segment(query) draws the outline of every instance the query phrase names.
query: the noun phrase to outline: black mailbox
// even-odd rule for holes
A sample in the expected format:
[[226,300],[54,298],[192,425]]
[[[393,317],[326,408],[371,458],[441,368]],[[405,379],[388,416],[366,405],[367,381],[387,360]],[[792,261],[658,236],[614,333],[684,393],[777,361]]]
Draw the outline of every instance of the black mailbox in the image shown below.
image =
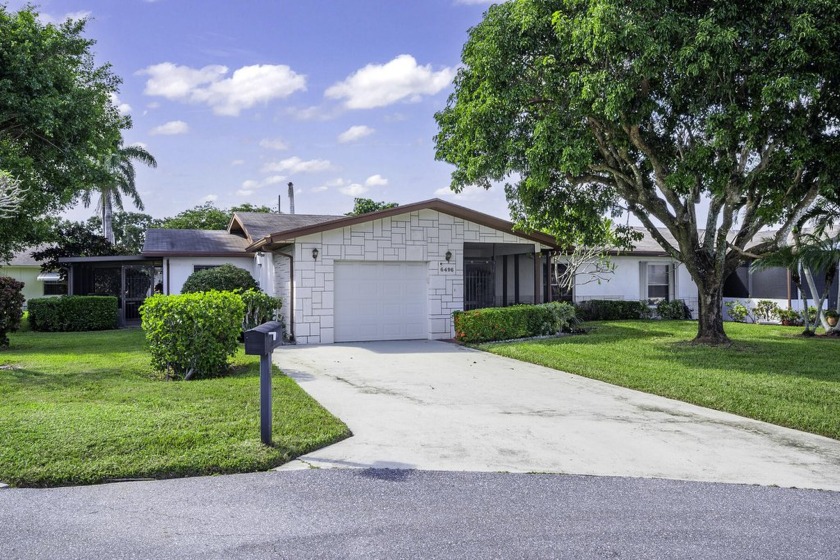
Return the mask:
[[282,323],[275,321],[269,321],[249,330],[244,333],[245,353],[249,355],[269,355],[276,348],[282,344],[283,336],[283,328]]

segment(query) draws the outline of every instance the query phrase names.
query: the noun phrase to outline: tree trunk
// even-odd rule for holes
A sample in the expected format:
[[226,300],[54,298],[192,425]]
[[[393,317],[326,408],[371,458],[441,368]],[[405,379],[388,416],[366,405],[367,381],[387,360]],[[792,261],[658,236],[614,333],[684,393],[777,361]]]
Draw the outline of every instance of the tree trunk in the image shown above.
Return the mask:
[[698,287],[698,333],[693,342],[697,343],[714,345],[729,344],[730,340],[724,332],[723,323],[722,298],[722,282],[707,281],[699,282],[695,281]]
[[112,225],[113,221],[113,211],[110,197],[103,193],[103,198],[102,202],[103,210],[103,230],[104,236],[113,246],[115,243],[115,238]]

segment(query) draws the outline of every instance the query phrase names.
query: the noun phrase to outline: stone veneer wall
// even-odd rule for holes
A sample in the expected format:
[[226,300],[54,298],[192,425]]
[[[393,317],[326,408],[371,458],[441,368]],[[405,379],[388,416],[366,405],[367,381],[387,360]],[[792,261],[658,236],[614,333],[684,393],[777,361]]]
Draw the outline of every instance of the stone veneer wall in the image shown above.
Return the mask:
[[[463,242],[516,243],[534,246],[534,242],[433,210],[422,210],[302,237],[294,245],[295,301],[295,334],[298,344],[334,343],[334,262],[339,261],[399,261],[428,263],[429,339],[445,339],[455,336],[451,312],[463,309]],[[275,293],[281,297],[288,296],[288,259],[275,254]],[[454,274],[440,273],[439,265],[447,251],[451,251],[456,268]],[[318,260],[312,259],[312,251],[315,247],[319,250]],[[284,310],[288,314],[288,308],[284,300]]]

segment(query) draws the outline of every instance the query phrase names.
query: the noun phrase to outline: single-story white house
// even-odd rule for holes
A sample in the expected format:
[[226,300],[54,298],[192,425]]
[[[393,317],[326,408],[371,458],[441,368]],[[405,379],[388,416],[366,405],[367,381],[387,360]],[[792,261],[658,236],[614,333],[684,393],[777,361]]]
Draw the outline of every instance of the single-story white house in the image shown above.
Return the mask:
[[[632,251],[611,253],[611,261],[614,266],[613,273],[603,275],[601,281],[593,281],[585,275],[578,277],[570,298],[577,302],[596,299],[630,300],[645,301],[653,304],[662,299],[681,299],[686,303],[695,318],[698,306],[698,294],[696,286],[685,267],[667,254],[645,228],[635,228],[643,237],[635,243]],[[750,270],[749,264],[743,264],[726,280],[723,289],[724,302],[738,300],[752,308],[761,300],[770,300],[777,304],[779,308],[801,310],[800,294],[788,271],[783,268],[771,268],[763,270]],[[828,308],[836,307],[837,289],[832,289],[827,304]],[[662,228],[659,232],[666,240],[676,244],[668,229]],[[824,288],[824,279],[820,274],[815,280],[818,291]],[[814,302],[807,288],[803,285],[811,306]],[[726,308],[724,308],[724,319],[729,320]],[[763,236],[770,236],[775,232],[764,232]]]
[[61,279],[60,273],[54,272],[42,272],[39,262],[32,257],[32,252],[38,248],[30,248],[13,254],[12,259],[6,264],[0,264],[0,276],[10,277],[24,283],[22,292],[25,299],[24,310],[27,306],[27,301],[34,298],[57,296],[67,294],[67,283]]
[[150,229],[147,233],[142,257],[159,261],[164,293],[179,293],[184,282],[194,270],[229,263],[251,272],[263,290],[283,299],[282,312],[289,332],[299,344],[406,339],[447,339],[454,336],[453,311],[496,305],[544,302],[550,294],[549,258],[557,247],[552,236],[515,230],[513,223],[437,199],[356,216],[248,213],[235,213],[226,231]]

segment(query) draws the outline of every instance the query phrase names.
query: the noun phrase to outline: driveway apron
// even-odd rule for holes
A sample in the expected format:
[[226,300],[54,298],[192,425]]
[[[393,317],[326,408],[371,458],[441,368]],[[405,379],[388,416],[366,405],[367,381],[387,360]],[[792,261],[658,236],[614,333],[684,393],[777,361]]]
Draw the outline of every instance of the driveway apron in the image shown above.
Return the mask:
[[274,363],[351,429],[353,437],[304,456],[279,468],[386,468],[459,471],[542,472],[675,479],[840,490],[840,442],[826,438],[648,394],[439,341],[400,341],[306,346],[283,346],[274,353]]

